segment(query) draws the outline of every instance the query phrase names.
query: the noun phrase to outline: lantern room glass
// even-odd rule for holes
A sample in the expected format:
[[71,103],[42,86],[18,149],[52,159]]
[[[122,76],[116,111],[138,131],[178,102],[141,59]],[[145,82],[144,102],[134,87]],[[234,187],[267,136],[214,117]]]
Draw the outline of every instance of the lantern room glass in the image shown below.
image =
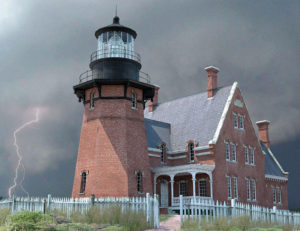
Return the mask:
[[103,58],[116,57],[132,59],[134,60],[135,59],[134,54],[134,39],[132,35],[128,33],[121,31],[109,31],[101,34],[98,38],[98,47],[97,58],[99,59]]

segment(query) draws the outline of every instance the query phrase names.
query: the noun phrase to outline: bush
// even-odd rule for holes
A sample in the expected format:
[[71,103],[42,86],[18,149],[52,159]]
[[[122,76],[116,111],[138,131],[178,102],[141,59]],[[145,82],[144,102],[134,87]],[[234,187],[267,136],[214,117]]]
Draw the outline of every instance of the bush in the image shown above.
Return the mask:
[[24,212],[17,213],[19,214],[9,216],[8,222],[9,230],[16,231],[23,230],[21,231],[26,231],[43,230],[43,229],[51,224],[52,220],[50,216],[42,214],[41,212],[34,212],[24,211]]

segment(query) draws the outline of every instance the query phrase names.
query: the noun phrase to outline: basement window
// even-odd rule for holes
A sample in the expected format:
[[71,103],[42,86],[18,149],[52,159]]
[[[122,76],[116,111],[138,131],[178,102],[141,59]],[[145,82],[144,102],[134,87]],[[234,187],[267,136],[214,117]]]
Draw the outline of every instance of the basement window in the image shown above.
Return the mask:
[[131,107],[132,109],[136,109],[137,107],[137,101],[135,92],[132,92],[131,95]]
[[85,192],[86,187],[86,183],[87,173],[86,172],[82,172],[81,175],[81,180],[80,193],[84,194]]

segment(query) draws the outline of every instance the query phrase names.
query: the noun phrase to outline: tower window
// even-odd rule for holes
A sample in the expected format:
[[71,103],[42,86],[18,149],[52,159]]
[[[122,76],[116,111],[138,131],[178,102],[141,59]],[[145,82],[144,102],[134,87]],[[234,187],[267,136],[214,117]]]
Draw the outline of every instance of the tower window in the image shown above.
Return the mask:
[[90,109],[94,109],[94,102],[95,94],[96,93],[92,92],[90,94]]
[[194,162],[194,143],[189,143],[188,148],[188,150],[190,158],[190,162]]
[[86,184],[86,180],[87,174],[86,172],[82,172],[81,175],[81,180],[80,193],[85,193]]
[[165,159],[166,145],[165,144],[161,144],[160,148],[161,150],[161,163],[165,163]]
[[137,192],[139,193],[143,193],[143,181],[142,183],[143,174],[142,172],[138,172],[136,173],[137,183]]
[[136,95],[133,91],[131,95],[131,105],[132,109],[136,109],[137,107],[137,102]]

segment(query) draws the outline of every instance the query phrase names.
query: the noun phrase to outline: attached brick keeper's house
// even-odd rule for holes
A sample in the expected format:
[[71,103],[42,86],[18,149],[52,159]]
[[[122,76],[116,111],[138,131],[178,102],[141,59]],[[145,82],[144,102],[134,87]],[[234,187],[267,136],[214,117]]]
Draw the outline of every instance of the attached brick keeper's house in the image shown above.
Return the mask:
[[288,173],[283,170],[270,148],[268,129],[270,122],[266,120],[256,122],[258,129],[258,138],[257,136],[237,82],[228,87],[219,87],[217,83],[219,69],[212,66],[205,68],[208,74],[208,91],[162,103],[159,103],[158,96],[159,87],[150,83],[149,76],[141,71],[141,59],[134,49],[134,42],[137,35],[135,31],[118,23],[120,18],[116,16],[111,25],[98,29],[95,34],[98,42],[98,50],[91,55],[90,70],[80,76],[80,83],[74,87],[75,94],[84,105],[84,111],[79,148],[72,195],[73,197],[106,196],[145,196],[145,193],[159,194],[161,208],[178,207],[179,195],[184,195],[184,201],[203,199],[209,200],[228,201],[234,198],[241,202],[270,207],[275,205],[280,209],[288,209],[287,193]]

